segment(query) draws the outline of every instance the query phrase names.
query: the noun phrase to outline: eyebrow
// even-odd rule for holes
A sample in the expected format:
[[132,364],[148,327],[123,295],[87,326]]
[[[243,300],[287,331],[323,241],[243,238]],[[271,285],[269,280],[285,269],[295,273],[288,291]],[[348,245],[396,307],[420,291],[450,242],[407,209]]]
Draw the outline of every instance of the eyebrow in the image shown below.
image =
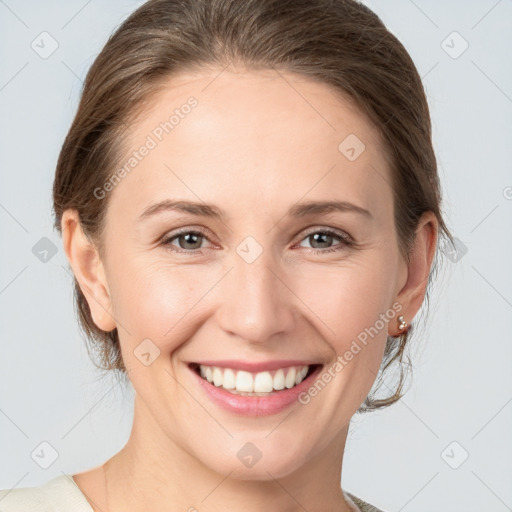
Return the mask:
[[[165,211],[173,211],[220,219],[226,218],[226,213],[215,205],[205,203],[180,200],[164,200],[150,206],[143,211],[139,218],[141,221]],[[329,213],[334,211],[343,212],[352,212],[360,214],[370,220],[374,220],[370,211],[362,207],[346,201],[310,201],[297,204],[290,208],[286,215],[290,217],[303,217],[308,215]]]

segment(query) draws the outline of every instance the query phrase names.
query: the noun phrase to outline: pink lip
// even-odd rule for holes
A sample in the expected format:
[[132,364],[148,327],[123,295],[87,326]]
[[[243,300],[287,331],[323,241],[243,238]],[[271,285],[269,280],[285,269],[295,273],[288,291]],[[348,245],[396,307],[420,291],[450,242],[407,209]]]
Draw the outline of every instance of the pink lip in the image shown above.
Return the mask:
[[209,360],[207,361],[196,361],[195,363],[199,365],[210,366],[215,366],[223,368],[229,368],[237,370],[243,370],[254,373],[266,371],[270,371],[293,366],[309,366],[321,363],[301,360],[276,360],[264,362],[243,361],[237,360],[216,360],[218,361]]
[[[295,402],[298,402],[298,396],[309,388],[316,377],[320,372],[323,366],[318,364],[318,367],[304,380],[298,385],[292,388],[274,392],[266,396],[256,396],[240,395],[234,394],[220,387],[217,387],[201,377],[190,365],[188,367],[197,381],[201,388],[213,402],[226,411],[240,415],[259,417],[278,413],[290,406]],[[214,366],[220,366],[220,360]],[[232,363],[231,360],[229,367],[233,368]],[[283,360],[278,363],[283,364]],[[268,370],[268,362],[266,367]],[[301,363],[300,365],[308,363]]]

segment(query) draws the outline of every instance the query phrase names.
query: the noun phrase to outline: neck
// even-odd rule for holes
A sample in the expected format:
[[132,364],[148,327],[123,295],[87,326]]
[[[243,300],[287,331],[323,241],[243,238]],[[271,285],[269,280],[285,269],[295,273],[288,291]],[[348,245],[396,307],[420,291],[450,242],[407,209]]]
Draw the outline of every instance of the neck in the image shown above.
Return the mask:
[[131,512],[136,510],[205,512],[238,509],[242,503],[245,512],[267,511],[294,512],[306,510],[320,510],[328,512],[349,512],[357,510],[341,489],[341,470],[348,425],[339,432],[326,447],[317,453],[302,467],[280,478],[272,477],[272,470],[266,471],[268,478],[256,480],[230,478],[230,474],[221,474],[204,465],[200,460],[162,432],[136,394],[134,420],[129,440],[124,447],[105,464],[106,490],[109,512],[120,510]]

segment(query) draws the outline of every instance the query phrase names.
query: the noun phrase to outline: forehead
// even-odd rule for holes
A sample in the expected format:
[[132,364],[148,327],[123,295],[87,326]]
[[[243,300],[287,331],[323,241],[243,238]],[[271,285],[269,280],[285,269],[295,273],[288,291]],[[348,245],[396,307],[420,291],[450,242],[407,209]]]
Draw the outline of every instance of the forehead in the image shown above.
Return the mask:
[[[151,202],[171,198],[199,200],[227,205],[234,199],[238,205],[261,204],[263,197],[266,206],[297,202],[303,196],[314,199],[315,194],[340,199],[358,198],[360,203],[373,203],[391,181],[383,145],[377,131],[351,100],[331,86],[294,73],[273,70],[239,71],[216,69],[205,69],[171,76],[147,102],[130,127],[127,140],[129,149],[119,164],[130,170],[112,192],[121,201],[140,211]],[[152,148],[134,162],[133,154],[145,146]],[[385,194],[391,200],[392,194],[389,189]],[[126,166],[131,157],[133,165]]]
[[[317,139],[325,137],[327,143],[336,142],[350,130],[364,140],[367,146],[381,146],[381,141],[374,127],[347,94],[333,86],[296,73],[270,69],[237,71],[225,69],[205,68],[176,75],[160,82],[156,92],[147,98],[143,110],[133,122],[132,139],[152,132],[156,123],[168,121],[175,112],[179,118],[174,120],[173,133],[186,132],[193,136],[203,131],[220,128],[216,136],[224,135],[239,139],[245,136],[246,145],[251,139],[254,143],[271,138],[286,138],[286,133]],[[192,109],[194,115],[187,123],[181,122],[187,115],[187,102],[193,97],[198,105]],[[251,128],[257,128],[257,133],[251,132]]]

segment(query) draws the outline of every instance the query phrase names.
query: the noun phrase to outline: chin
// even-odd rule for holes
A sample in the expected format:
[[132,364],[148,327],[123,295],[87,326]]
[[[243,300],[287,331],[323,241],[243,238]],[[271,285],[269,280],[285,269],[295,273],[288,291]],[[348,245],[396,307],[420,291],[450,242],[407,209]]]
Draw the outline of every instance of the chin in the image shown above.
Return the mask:
[[[222,454],[211,453],[208,461],[203,457],[201,462],[216,472],[223,475],[229,475],[231,479],[262,481],[283,478],[293,473],[306,464],[306,454],[301,455],[288,448],[284,450],[267,442],[267,448],[263,447],[263,442],[258,443],[247,442],[232,449],[226,447],[226,451]],[[256,447],[257,443],[261,448]]]

